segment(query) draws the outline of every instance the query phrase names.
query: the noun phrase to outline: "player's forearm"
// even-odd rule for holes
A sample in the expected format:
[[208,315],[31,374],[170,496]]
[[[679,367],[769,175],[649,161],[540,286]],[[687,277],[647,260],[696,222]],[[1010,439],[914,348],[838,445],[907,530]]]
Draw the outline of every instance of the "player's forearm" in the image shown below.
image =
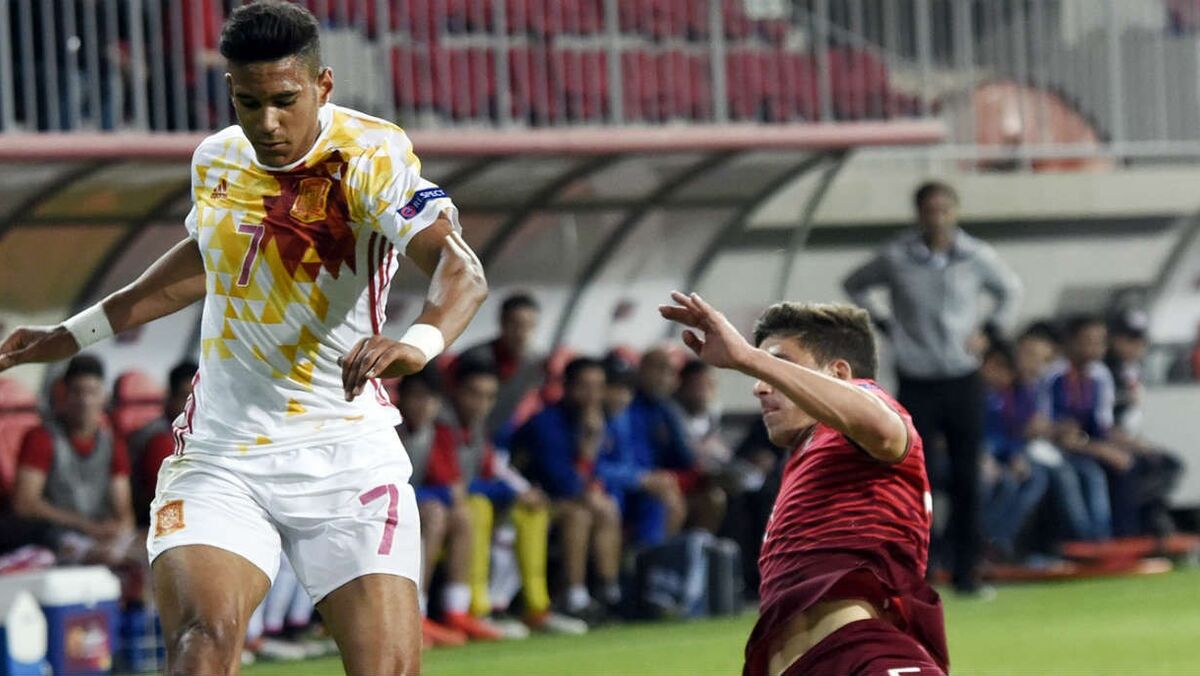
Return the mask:
[[431,281],[425,304],[415,324],[429,324],[439,329],[447,346],[451,345],[462,333],[487,297],[488,288],[482,265],[457,232],[451,232],[445,238],[438,262],[431,277]]
[[760,349],[754,349],[741,369],[743,373],[768,383],[819,422],[829,426],[853,440],[874,457],[883,460],[895,460],[902,456],[907,444],[907,429],[897,413],[889,408],[878,398],[853,384],[798,365],[781,360]]
[[176,245],[151,266],[136,280],[103,301],[103,306],[114,333],[119,333],[145,324],[178,311],[203,298],[205,291],[205,273],[199,248],[195,241],[188,239]]

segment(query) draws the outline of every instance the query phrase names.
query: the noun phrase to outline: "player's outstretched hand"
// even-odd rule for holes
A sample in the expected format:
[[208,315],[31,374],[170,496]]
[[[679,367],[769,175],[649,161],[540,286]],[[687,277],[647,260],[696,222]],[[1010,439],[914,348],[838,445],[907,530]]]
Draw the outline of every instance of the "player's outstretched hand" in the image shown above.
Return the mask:
[[724,315],[712,307],[697,294],[687,295],[675,290],[671,296],[677,305],[662,305],[659,309],[662,317],[689,327],[682,335],[684,343],[703,361],[717,368],[741,369],[747,362],[754,349]]
[[385,377],[400,377],[420,371],[426,364],[425,355],[415,347],[377,334],[360,340],[347,355],[338,359],[338,363],[342,368],[343,385],[347,402],[351,401],[361,394],[368,381],[374,378]]
[[19,327],[0,344],[0,372],[19,365],[29,363],[41,363],[58,361],[75,355],[79,350],[79,346],[74,337],[62,326],[43,326],[41,327]]

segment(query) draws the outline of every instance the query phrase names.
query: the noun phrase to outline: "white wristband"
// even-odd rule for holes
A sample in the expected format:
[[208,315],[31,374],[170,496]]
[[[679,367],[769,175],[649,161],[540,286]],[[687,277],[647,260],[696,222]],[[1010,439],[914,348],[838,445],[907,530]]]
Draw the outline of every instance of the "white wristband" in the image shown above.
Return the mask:
[[66,320],[61,324],[75,339],[81,350],[93,344],[111,337],[114,332],[102,303],[98,303]]
[[424,354],[427,363],[442,353],[445,348],[444,338],[441,332],[437,327],[427,324],[416,324],[411,326],[398,341],[416,348]]

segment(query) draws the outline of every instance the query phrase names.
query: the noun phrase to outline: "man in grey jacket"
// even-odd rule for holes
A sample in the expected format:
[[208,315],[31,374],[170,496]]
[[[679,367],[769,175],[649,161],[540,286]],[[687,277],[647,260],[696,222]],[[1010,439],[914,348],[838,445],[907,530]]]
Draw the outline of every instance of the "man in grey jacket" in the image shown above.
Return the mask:
[[[891,339],[899,381],[899,400],[912,414],[916,428],[932,449],[939,439],[944,440],[949,456],[951,511],[948,533],[955,589],[963,593],[975,593],[979,588],[977,570],[981,547],[979,523],[979,468],[984,402],[977,370],[986,338],[1012,326],[1021,294],[1020,281],[988,245],[958,229],[958,195],[948,184],[932,182],[922,185],[914,195],[918,227],[894,240],[844,280],[844,289],[857,304],[869,310],[881,332]],[[873,301],[869,293],[876,288],[886,289],[890,298],[890,314]],[[981,295],[990,294],[995,302],[991,314],[985,317]]]

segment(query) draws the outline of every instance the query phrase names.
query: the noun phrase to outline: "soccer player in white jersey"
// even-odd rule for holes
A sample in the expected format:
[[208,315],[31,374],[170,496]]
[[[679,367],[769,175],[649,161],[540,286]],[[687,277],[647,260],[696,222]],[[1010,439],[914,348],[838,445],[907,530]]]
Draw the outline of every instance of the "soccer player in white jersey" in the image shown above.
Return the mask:
[[[193,396],[175,425],[177,450],[160,471],[148,542],[171,674],[215,674],[236,672],[247,620],[270,586],[284,550],[340,647],[348,674],[418,673],[421,634],[418,595],[420,549],[416,503],[407,481],[412,469],[393,429],[400,421],[378,380],[417,372],[460,335],[487,295],[481,264],[461,237],[456,209],[443,191],[420,177],[420,165],[403,130],[388,122],[330,104],[333,73],[320,65],[317,21],[302,7],[278,0],[266,0],[235,9],[222,31],[220,47],[239,124],[210,136],[199,145],[192,160],[193,208],[186,221],[188,235],[131,284],[57,327],[20,327],[0,345],[0,371],[21,363],[63,360],[96,341],[162,317],[203,299],[201,362]],[[387,290],[401,253],[431,278],[425,306],[414,324],[398,342],[381,335]]]

